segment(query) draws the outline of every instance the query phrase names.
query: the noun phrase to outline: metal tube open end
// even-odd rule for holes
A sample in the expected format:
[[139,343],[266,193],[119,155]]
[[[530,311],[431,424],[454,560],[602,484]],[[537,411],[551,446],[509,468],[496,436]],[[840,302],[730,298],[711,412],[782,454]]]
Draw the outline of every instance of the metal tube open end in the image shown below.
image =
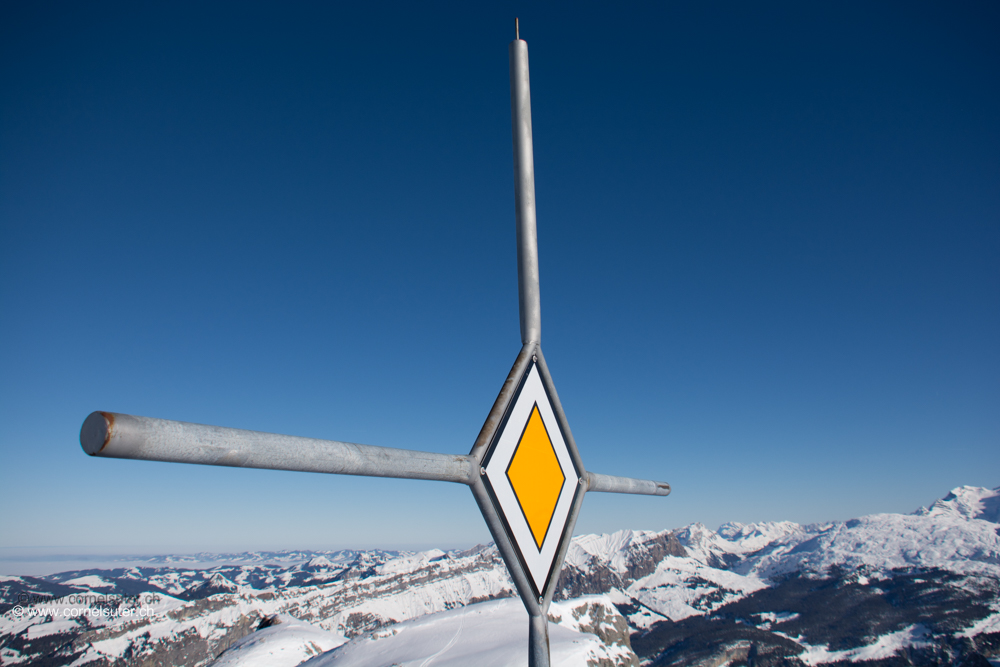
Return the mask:
[[588,491],[593,492],[619,493],[645,495],[666,496],[670,494],[671,488],[668,483],[660,481],[646,480],[606,475],[592,472],[587,472]]
[[90,414],[83,423],[80,433],[80,440],[82,448],[88,455],[95,456],[104,448],[111,439],[114,423],[114,414],[96,411]]

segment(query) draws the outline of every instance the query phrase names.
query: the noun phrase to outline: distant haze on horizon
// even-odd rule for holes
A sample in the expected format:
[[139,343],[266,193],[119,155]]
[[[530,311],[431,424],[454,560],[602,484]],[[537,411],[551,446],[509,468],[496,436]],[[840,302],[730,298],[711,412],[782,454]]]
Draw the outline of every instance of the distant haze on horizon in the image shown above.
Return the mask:
[[669,498],[588,494],[576,533],[786,520],[811,524],[882,512],[913,512],[963,484],[996,488],[1000,482],[1000,7],[997,3],[664,3],[616,8],[522,4],[385,6],[101,2],[3,5],[0,10],[0,419],[0,459],[6,501],[0,509],[0,548],[138,549],[146,553],[324,548],[461,547],[491,540],[470,492],[461,485],[89,458],[79,448],[79,425],[95,410],[444,453],[467,454],[519,349],[507,45],[517,16],[530,53],[544,351],[587,470],[671,482]]

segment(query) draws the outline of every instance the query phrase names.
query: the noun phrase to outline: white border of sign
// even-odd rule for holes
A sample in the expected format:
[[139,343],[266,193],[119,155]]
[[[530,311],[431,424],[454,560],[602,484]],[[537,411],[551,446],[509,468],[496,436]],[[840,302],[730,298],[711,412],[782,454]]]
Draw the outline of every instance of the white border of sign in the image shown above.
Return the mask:
[[[555,559],[580,479],[571,457],[555,414],[543,385],[536,363],[532,363],[527,376],[485,467],[486,475],[515,544],[539,594],[543,593]],[[539,550],[506,473],[533,408],[536,403],[565,478],[542,548]]]

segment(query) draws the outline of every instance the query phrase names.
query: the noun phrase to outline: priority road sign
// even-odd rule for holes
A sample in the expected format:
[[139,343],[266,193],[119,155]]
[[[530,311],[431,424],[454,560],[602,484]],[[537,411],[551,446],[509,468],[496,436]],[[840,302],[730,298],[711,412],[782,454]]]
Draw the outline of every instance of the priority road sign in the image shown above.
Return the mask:
[[569,517],[575,498],[584,494],[580,482],[585,472],[574,463],[578,458],[570,441],[565,437],[543,382],[537,361],[533,358],[523,375],[508,411],[484,457],[481,471],[487,489],[515,550],[518,564],[528,572],[534,598],[542,597],[548,586],[562,542],[571,538],[572,526]]

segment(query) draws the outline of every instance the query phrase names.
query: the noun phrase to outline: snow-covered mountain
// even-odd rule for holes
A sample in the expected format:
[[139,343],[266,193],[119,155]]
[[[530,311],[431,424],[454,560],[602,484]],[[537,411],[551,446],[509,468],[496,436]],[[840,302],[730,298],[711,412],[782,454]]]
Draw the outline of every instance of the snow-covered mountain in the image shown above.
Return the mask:
[[996,489],[992,490],[980,487],[962,486],[953,490],[945,497],[937,501],[928,508],[920,508],[914,514],[920,516],[949,516],[965,519],[977,519],[1000,524],[1000,496]]
[[[805,526],[787,522],[723,525],[715,532],[698,523],[671,532],[631,531],[574,537],[558,585],[552,619],[566,640],[568,665],[585,654],[593,664],[706,665],[981,664],[1000,655],[1000,490],[961,486],[930,506],[908,515],[876,514],[844,522]],[[208,555],[158,558],[157,566],[67,572],[45,577],[0,577],[0,664],[102,666],[172,664],[179,665],[296,664],[311,657],[315,665],[379,664],[379,654],[402,664],[434,657],[434,664],[459,664],[477,648],[467,643],[486,636],[523,653],[526,641],[504,640],[509,614],[523,613],[508,576],[493,545],[452,552],[281,552],[269,554],[227,554],[215,561]],[[494,664],[506,664],[503,651],[496,647]],[[597,614],[603,621],[590,625],[579,620]]]

